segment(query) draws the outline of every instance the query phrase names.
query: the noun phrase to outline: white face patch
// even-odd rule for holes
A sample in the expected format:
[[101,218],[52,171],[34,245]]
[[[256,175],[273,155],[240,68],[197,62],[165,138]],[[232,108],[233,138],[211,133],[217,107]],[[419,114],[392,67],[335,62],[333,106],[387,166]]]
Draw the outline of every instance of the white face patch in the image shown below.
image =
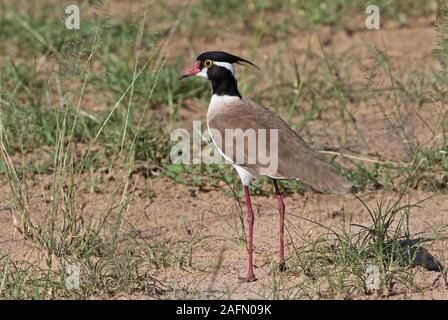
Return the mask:
[[233,64],[225,62],[215,61],[214,64],[218,66],[223,67],[229,70],[229,72],[230,70],[232,74],[235,78],[235,69],[233,65]]
[[201,77],[205,79],[208,79],[207,72],[207,68],[205,67],[203,67],[201,71],[195,75]]
[[[236,79],[235,69],[233,65],[233,64],[225,62],[216,61],[215,60],[214,65],[218,66],[223,67],[229,70]],[[207,72],[208,68],[205,67],[204,66],[200,72],[195,75],[205,79],[208,79]]]

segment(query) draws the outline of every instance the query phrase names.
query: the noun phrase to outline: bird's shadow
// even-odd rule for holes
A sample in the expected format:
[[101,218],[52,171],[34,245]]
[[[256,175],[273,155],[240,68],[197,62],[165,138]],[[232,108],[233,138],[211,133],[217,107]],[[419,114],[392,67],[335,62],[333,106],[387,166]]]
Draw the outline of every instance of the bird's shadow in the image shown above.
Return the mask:
[[416,267],[420,266],[429,271],[443,272],[444,268],[443,265],[426,249],[422,245],[425,239],[419,238],[414,239],[407,239],[397,240],[400,247],[400,254],[406,264],[412,265],[412,267]]

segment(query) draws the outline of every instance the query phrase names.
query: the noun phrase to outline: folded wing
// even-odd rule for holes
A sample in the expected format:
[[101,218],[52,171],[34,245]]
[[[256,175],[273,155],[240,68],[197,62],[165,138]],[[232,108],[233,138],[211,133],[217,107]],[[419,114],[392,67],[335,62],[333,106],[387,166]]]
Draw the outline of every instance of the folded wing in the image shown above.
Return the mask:
[[[328,163],[323,155],[311,149],[298,135],[280,116],[248,99],[243,99],[219,106],[207,115],[207,123],[211,134],[220,151],[225,157],[249,170],[254,176],[265,175],[279,179],[298,179],[323,193],[342,194],[355,190],[351,183],[337,172],[334,167]],[[277,166],[271,169],[264,159],[259,158],[260,153],[269,157],[271,161],[277,161]],[[230,135],[229,132],[238,132],[246,135],[243,140]],[[273,158],[275,147],[271,147],[271,138],[273,144],[277,138],[277,160]],[[257,138],[255,147],[248,136],[254,132]],[[260,138],[266,140],[265,146],[267,150],[261,150],[262,146],[258,142]],[[265,136],[260,135],[261,129],[265,129]],[[252,150],[256,148],[255,154]]]

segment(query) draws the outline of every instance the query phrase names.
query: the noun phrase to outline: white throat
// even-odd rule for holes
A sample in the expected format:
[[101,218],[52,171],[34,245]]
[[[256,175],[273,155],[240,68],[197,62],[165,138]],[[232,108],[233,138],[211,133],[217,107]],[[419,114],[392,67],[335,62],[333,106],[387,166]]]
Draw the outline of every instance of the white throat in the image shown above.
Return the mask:
[[225,107],[227,105],[241,100],[241,98],[237,96],[221,95],[213,94],[210,101],[208,110],[208,114],[210,114],[220,109]]

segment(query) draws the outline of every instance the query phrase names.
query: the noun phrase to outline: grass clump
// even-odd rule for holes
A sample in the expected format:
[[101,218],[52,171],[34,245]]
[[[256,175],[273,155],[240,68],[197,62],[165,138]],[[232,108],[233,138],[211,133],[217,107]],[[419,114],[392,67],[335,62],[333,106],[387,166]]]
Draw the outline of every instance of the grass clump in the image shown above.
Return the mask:
[[[388,200],[384,198],[372,205],[359,198],[370,217],[370,225],[361,225],[348,221],[339,227],[329,227],[314,221],[305,219],[310,223],[315,225],[312,232],[320,234],[302,246],[297,246],[293,244],[295,255],[288,263],[291,268],[290,272],[303,275],[298,283],[286,285],[280,280],[277,284],[279,291],[271,293],[283,298],[328,298],[353,299],[360,295],[366,295],[374,294],[380,297],[385,297],[409,290],[416,290],[419,285],[415,282],[416,266],[435,271],[442,271],[441,265],[429,254],[423,248],[424,243],[435,239],[429,238],[412,238],[409,226],[409,217],[413,208],[417,208],[422,202],[414,203],[409,203],[409,197],[404,193],[400,193],[395,197]],[[299,232],[296,227],[290,224],[288,229],[291,237]]]

